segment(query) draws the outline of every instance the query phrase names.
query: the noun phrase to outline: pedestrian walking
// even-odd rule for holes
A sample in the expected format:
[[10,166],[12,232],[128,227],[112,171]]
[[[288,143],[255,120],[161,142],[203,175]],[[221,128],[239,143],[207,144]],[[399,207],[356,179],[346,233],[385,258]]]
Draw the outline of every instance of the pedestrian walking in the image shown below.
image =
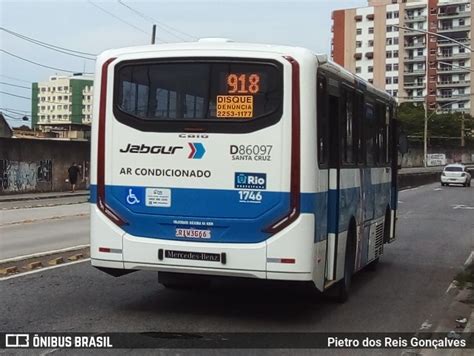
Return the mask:
[[77,181],[79,175],[81,174],[80,171],[79,167],[77,166],[75,162],[73,162],[71,166],[71,167],[68,168],[68,178],[71,185],[71,193],[73,193],[75,192],[75,188]]

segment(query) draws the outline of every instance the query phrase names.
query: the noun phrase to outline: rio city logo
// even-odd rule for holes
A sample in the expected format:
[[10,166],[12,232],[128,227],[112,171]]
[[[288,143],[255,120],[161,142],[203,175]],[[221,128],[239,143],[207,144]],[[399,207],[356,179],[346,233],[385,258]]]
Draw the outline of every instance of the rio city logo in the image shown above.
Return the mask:
[[234,184],[235,188],[244,189],[258,189],[262,190],[266,189],[266,173],[252,173],[236,172],[235,175]]

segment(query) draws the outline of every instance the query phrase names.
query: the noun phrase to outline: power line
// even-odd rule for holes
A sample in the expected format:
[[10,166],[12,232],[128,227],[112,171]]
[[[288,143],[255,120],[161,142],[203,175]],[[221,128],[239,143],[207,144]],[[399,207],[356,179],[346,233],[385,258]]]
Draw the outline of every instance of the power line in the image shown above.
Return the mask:
[[[3,49],[0,49],[0,52],[2,52],[11,56],[30,63],[33,64],[46,68],[50,69],[57,70],[65,72],[74,73],[78,72],[80,71],[76,71],[59,68],[46,65],[36,62],[32,61],[14,54],[7,51]],[[88,73],[86,72],[82,74],[94,74],[92,73]]]
[[5,85],[21,88],[22,88],[26,89],[31,90],[31,87],[29,87],[18,85],[8,83],[0,81],[0,84]]
[[[54,104],[61,105],[80,106],[85,106],[82,104],[73,104],[69,102],[64,102],[46,101],[38,101],[38,105],[45,104]],[[7,92],[1,91],[0,90],[0,94],[3,94],[21,98],[26,99],[30,101],[32,100],[31,98],[15,94]],[[86,104],[89,105],[93,105],[91,104]]]
[[142,29],[126,21],[110,12],[90,0],[87,1],[90,3],[90,4],[104,12],[118,20],[124,23],[149,36],[150,34],[145,31]]
[[160,22],[157,20],[137,10],[126,4],[122,1],[118,0],[118,3],[136,14],[140,17],[148,21],[153,24],[155,24],[159,27],[166,32],[179,39],[184,41],[188,40],[182,36],[180,36],[169,30],[165,27],[171,28],[174,32],[180,33],[193,39],[196,39],[196,37],[185,33],[173,28],[172,27]]
[[28,81],[25,80],[21,79],[20,79],[13,77],[1,74],[0,75],[2,77],[7,78],[12,80],[16,80],[17,81],[26,83],[30,84],[32,82]]
[[22,110],[18,109],[4,108],[0,108],[0,110],[7,111],[5,112],[10,112],[19,115],[24,115],[31,114],[31,112],[29,111]]
[[0,94],[8,95],[10,96],[26,99],[31,101],[31,98],[23,96],[10,93],[2,91],[0,91]]
[[[77,52],[79,51],[72,50],[65,48],[46,43],[26,36],[13,31],[7,29],[3,27],[0,27],[0,30],[2,30],[16,37],[37,45],[48,49],[62,53],[68,55],[93,61],[96,59],[94,58],[86,57],[86,56],[78,54],[72,53],[69,52]],[[96,56],[92,54],[88,54],[86,55],[91,56],[95,57]],[[78,52],[81,53],[83,52]]]
[[[19,120],[26,121],[30,121],[30,117],[29,119],[26,115],[22,117],[15,117],[5,113],[2,113],[2,115],[10,119]],[[28,120],[23,120],[23,117],[27,117]]]

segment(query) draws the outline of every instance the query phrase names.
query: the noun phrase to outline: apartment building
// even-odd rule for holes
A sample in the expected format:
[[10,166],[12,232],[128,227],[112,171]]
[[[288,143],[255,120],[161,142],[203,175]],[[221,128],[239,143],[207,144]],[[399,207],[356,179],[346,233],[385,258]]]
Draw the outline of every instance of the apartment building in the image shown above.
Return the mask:
[[47,82],[32,83],[32,122],[33,128],[46,132],[56,133],[56,136],[66,138],[87,138],[90,127],[92,115],[92,99],[93,79],[89,77],[79,74],[70,76],[51,76]]
[[[368,0],[368,7],[337,10],[332,13],[333,22],[332,57],[334,61],[397,98],[399,102],[407,101],[423,103],[427,102],[430,109],[446,112],[462,111],[474,115],[474,106],[472,102],[474,90],[474,55],[470,49],[474,44],[471,40],[474,28],[474,7],[471,0]],[[427,34],[420,31],[427,31],[440,35]]]

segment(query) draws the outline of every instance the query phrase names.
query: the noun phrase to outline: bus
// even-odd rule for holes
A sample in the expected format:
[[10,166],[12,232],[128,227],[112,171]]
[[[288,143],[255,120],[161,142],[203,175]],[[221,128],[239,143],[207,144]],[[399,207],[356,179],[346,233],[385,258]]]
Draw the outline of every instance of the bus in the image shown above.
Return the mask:
[[395,115],[396,103],[392,97],[320,55],[303,48],[285,46],[238,43],[225,39],[204,39],[191,43],[151,45],[104,51],[97,59],[92,130],[91,169],[91,263],[95,267],[116,277],[137,270],[157,270],[159,282],[169,288],[218,277],[239,277],[272,280],[308,282],[321,292],[333,287],[341,302],[347,299],[352,275],[367,265],[375,266],[383,252],[384,245],[394,241],[397,201],[397,153]]

